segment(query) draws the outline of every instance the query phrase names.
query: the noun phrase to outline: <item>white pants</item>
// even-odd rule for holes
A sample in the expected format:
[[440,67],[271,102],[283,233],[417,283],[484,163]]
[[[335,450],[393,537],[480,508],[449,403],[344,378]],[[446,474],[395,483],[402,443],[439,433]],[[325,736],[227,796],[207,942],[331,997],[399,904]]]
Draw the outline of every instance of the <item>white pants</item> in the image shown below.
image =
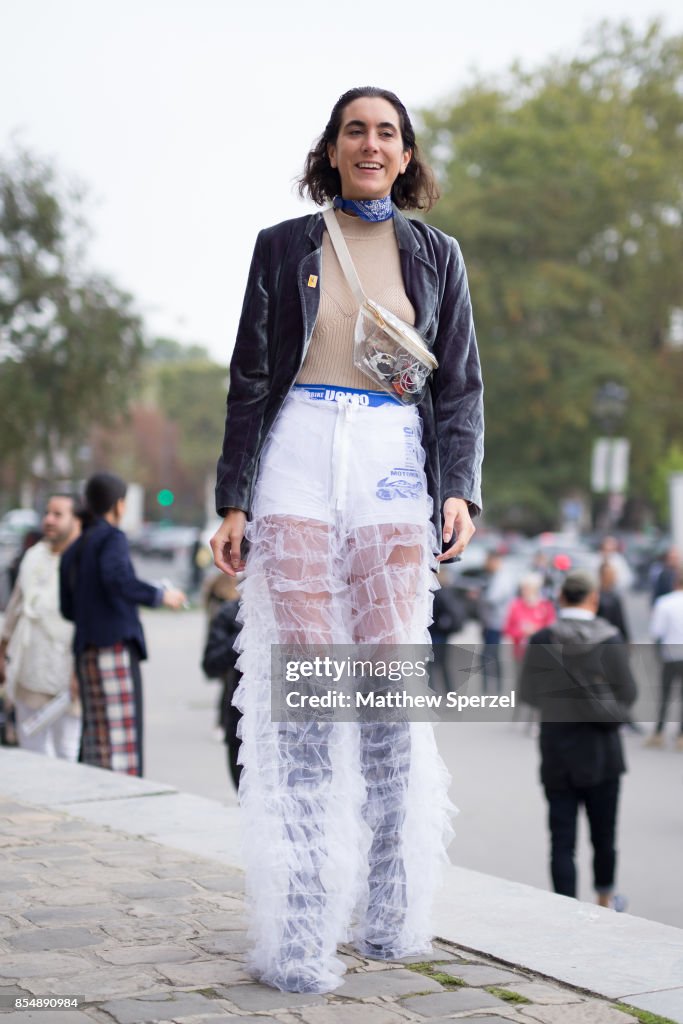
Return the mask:
[[76,762],[78,758],[80,747],[82,724],[81,717],[65,713],[54,722],[28,736],[24,731],[24,723],[34,715],[37,711],[18,699],[15,703],[15,713],[18,743],[21,748],[35,752]]
[[339,986],[345,965],[336,956],[337,943],[352,939],[363,953],[384,960],[429,951],[431,901],[451,828],[447,772],[437,752],[431,725],[423,722],[393,724],[322,721],[278,723],[271,720],[270,644],[428,643],[435,544],[417,410],[392,403],[369,407],[356,395],[321,388],[322,395],[296,389],[289,396],[263,451],[247,533],[251,544],[242,591],[239,669],[244,673],[234,701],[242,712],[240,802],[243,808],[253,974],[282,990],[327,991]]

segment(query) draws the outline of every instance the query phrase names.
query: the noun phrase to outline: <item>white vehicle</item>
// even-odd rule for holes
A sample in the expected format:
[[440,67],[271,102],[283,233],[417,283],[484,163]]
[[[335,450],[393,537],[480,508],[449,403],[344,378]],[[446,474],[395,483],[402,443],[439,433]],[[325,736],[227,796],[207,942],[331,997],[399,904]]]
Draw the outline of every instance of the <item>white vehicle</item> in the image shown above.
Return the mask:
[[0,522],[0,529],[19,533],[34,529],[39,529],[41,525],[41,518],[39,514],[32,509],[19,508],[10,510],[1,517]]

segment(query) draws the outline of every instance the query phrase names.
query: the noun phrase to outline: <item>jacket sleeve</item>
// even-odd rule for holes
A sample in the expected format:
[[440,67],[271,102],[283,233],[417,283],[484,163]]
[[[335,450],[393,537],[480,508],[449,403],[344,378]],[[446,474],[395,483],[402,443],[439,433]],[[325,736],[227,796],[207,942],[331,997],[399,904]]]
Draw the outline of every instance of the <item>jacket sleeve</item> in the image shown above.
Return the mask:
[[608,642],[603,645],[603,666],[605,678],[608,682],[616,700],[627,708],[633,705],[637,697],[637,685],[631,669],[627,646],[619,636],[612,642]]
[[451,237],[434,349],[439,365],[433,376],[432,388],[439,455],[441,501],[451,496],[467,498],[473,512],[481,511],[481,468],[483,457],[484,416],[483,411],[483,385],[465,265],[458,243]]
[[230,375],[223,445],[217,467],[216,508],[219,515],[224,515],[227,509],[233,507],[248,512],[252,479],[256,469],[256,456],[259,446],[270,385],[268,365],[268,289],[267,243],[263,232],[259,232],[251,263],[235,347],[230,365]]
[[521,627],[519,611],[520,607],[519,601],[516,597],[511,603],[508,609],[503,628],[503,634],[509,637],[513,640],[519,641],[524,635]]
[[544,607],[544,626],[551,626],[556,622],[557,614],[554,606],[552,602],[546,599]]
[[163,590],[136,577],[130,558],[127,540],[122,532],[115,530],[108,536],[101,548],[99,564],[101,583],[104,590],[132,604],[155,607],[162,603]]
[[549,667],[549,661],[545,645],[549,642],[550,637],[546,630],[542,630],[531,636],[525,650],[518,679],[515,689],[520,702],[536,707],[540,706],[544,685],[547,686]]

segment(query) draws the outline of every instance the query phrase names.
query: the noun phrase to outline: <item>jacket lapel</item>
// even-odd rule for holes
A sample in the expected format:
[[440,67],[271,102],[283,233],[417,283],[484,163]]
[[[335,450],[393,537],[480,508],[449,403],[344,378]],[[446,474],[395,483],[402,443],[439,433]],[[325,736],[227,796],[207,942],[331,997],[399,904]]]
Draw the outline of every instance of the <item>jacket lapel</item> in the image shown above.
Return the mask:
[[410,221],[394,206],[394,223],[400,254],[405,290],[415,310],[415,328],[423,337],[427,338],[437,310],[438,280],[437,269],[430,256],[424,251],[418,234],[412,230]]
[[[321,275],[323,220],[321,214],[315,214],[310,219],[310,223],[306,233],[313,250],[303,257],[300,261],[297,268],[297,281],[300,299],[304,332],[303,337],[303,352],[302,359],[310,342],[318,313],[320,301],[320,279]],[[309,283],[315,278],[315,284]]]

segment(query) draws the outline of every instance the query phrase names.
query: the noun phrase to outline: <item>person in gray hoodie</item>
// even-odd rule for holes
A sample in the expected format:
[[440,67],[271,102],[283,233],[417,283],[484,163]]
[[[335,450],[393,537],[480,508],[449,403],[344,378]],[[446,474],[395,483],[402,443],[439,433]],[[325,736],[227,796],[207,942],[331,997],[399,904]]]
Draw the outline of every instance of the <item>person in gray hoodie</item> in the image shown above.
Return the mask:
[[637,690],[623,639],[616,627],[596,615],[599,598],[599,584],[593,574],[582,569],[568,573],[561,588],[559,621],[531,635],[519,680],[520,698],[540,710],[540,775],[548,804],[551,845],[550,867],[554,891],[575,898],[577,879],[574,859],[579,806],[585,806],[593,849],[593,880],[599,906],[624,909],[623,899],[614,895],[616,860],[616,825],[621,776],[626,769],[619,727],[630,721],[629,709],[636,699]]

